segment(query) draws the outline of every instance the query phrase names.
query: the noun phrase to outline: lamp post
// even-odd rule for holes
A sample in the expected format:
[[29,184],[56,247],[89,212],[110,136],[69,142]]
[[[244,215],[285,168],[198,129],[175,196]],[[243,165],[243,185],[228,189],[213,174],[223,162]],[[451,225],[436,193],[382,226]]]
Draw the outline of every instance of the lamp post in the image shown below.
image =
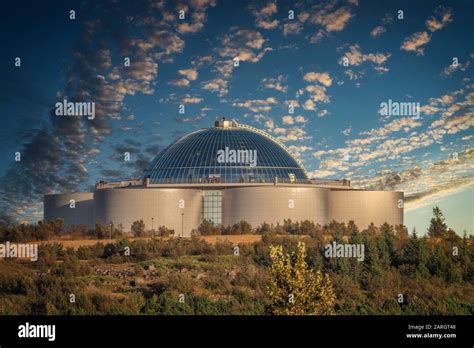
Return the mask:
[[182,218],[182,237],[184,237],[184,213],[181,214]]
[[110,225],[109,239],[111,242],[112,238],[112,232],[113,224],[111,220]]
[[152,235],[154,238],[154,226],[153,228],[154,224],[153,226],[154,221],[154,217],[151,218],[152,224]]

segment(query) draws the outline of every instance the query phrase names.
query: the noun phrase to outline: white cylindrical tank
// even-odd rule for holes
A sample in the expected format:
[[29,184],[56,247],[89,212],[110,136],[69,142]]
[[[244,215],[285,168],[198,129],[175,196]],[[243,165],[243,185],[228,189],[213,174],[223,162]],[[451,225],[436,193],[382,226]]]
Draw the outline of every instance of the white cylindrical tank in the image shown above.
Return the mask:
[[93,226],[94,222],[94,209],[93,192],[77,192],[75,193],[49,194],[44,196],[44,220],[47,221],[59,218],[64,219],[64,225],[65,231],[73,226]]
[[120,223],[123,227],[124,231],[130,231],[131,225],[138,220],[143,220],[146,230],[156,229],[160,226],[164,226],[169,229],[174,230],[174,236],[190,236],[192,228],[197,228],[201,221],[202,195],[200,189],[162,188],[121,188],[117,189],[101,189],[96,191],[94,195],[95,207],[95,219],[105,224],[112,222],[117,227]]
[[282,223],[286,219],[290,219],[294,222],[298,222],[307,220],[324,225],[327,221],[327,199],[329,189],[323,188],[299,187],[269,186],[264,187],[250,187],[228,188],[223,190],[223,221],[224,225],[231,225],[243,220],[247,221],[254,227],[256,227],[264,222],[271,224]]

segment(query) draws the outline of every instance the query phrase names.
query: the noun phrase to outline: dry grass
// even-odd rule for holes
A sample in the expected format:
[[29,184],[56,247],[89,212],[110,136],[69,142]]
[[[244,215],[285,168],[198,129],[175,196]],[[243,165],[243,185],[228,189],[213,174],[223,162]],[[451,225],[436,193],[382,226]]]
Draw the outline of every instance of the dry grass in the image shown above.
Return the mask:
[[[75,240],[69,239],[52,239],[54,240],[41,241],[37,243],[42,244],[51,244],[58,243],[62,244],[63,248],[72,248],[76,250],[81,246],[90,246],[94,245],[98,243],[106,244],[112,242],[108,239],[79,239]],[[149,238],[128,238],[131,240],[137,240],[141,239],[146,240],[151,239]],[[114,244],[117,241],[114,239],[111,240]]]
[[241,244],[239,243],[249,244],[257,242],[261,240],[261,235],[249,234],[245,234],[247,235],[213,235],[200,237],[209,243],[213,245],[217,243],[219,240],[219,242],[223,242],[227,240],[233,244]]
[[[247,235],[220,235],[206,236],[200,237],[204,240],[213,245],[215,245],[218,241],[223,242],[226,240],[233,244],[246,243],[250,244],[262,240],[260,235],[249,234]],[[91,246],[100,243],[105,244],[110,243],[110,239],[79,239],[75,240],[66,238],[64,239],[57,239],[37,242],[40,244],[51,244],[58,243],[62,244],[63,248],[72,248],[76,250],[81,246]],[[129,237],[129,241],[138,240],[149,240],[152,238],[141,238]],[[114,238],[111,242],[115,242]]]

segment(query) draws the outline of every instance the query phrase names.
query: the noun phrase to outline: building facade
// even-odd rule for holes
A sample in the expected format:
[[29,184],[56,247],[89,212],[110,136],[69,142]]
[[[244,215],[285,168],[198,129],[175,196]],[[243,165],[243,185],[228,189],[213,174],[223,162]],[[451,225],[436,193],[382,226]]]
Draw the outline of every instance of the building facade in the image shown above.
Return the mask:
[[263,131],[228,120],[216,121],[214,128],[202,129],[181,137],[158,154],[140,179],[117,182],[97,182],[95,192],[49,194],[44,197],[44,220],[63,218],[66,229],[80,225],[93,226],[97,220],[105,224],[121,225],[127,232],[134,221],[143,220],[147,229],[155,229],[164,226],[174,231],[175,236],[188,236],[206,219],[217,225],[232,225],[244,219],[255,227],[263,223],[273,224],[282,223],[287,218],[295,222],[307,220],[323,225],[331,221],[346,222],[352,220],[362,229],[372,223],[379,225],[386,222],[392,225],[403,224],[403,192],[359,190],[352,188],[348,180],[310,180],[300,162],[293,157],[285,146]]

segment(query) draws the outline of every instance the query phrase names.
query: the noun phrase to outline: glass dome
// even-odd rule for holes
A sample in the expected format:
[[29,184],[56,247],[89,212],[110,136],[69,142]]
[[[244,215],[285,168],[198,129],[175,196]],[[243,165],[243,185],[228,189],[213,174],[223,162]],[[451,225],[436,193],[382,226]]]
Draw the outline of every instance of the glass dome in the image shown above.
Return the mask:
[[234,121],[223,120],[215,122],[215,128],[202,129],[186,135],[178,139],[158,154],[144,174],[149,177],[151,184],[198,183],[270,183],[276,181],[286,183],[309,183],[309,180],[303,168],[282,144],[268,134],[255,128],[238,124]]

